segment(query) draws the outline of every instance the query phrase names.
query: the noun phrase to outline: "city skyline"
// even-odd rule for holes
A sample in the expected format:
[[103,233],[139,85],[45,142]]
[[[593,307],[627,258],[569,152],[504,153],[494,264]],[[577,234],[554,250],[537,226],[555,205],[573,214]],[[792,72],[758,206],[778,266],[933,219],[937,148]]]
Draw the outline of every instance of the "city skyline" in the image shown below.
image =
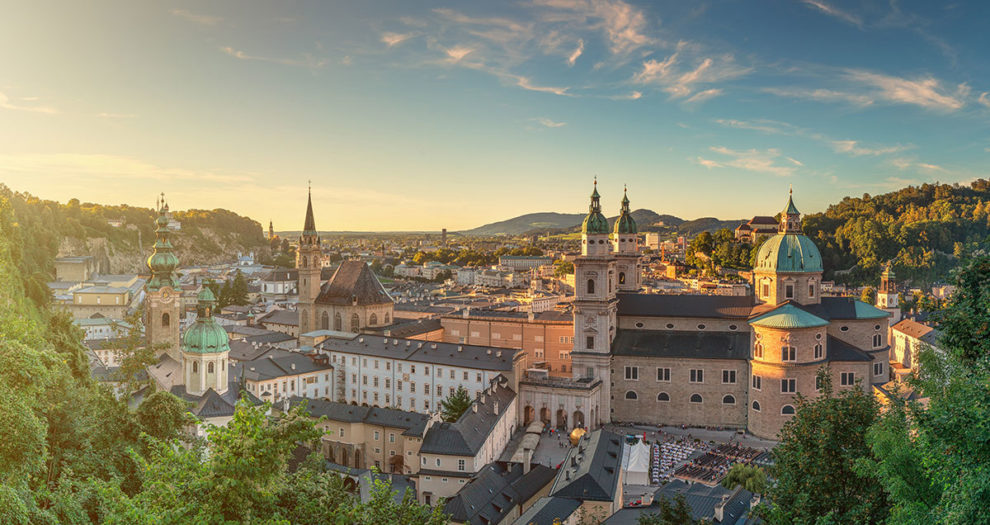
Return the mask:
[[228,2],[154,5],[10,3],[0,33],[0,182],[43,198],[146,206],[163,190],[175,209],[226,208],[286,231],[300,229],[308,179],[312,181],[317,226],[323,231],[460,231],[532,212],[581,213],[597,174],[606,216],[617,215],[623,186],[628,185],[632,206],[690,219],[706,216],[735,219],[778,212],[792,184],[801,212],[817,212],[847,195],[878,194],[925,182],[963,183],[985,176],[990,147],[990,74],[979,53],[990,45],[983,30],[988,8],[980,4],[792,2],[681,4],[589,0],[538,0],[511,4],[404,3],[274,6]]

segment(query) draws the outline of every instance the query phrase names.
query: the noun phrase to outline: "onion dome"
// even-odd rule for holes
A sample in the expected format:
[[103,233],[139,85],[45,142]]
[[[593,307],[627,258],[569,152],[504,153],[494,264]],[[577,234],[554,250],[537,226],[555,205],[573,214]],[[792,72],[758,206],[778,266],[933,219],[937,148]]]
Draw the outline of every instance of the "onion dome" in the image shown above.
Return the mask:
[[621,205],[621,211],[620,215],[616,221],[614,229],[614,234],[636,234],[638,230],[635,221],[631,215],[628,197],[624,188],[624,194]]
[[757,254],[755,270],[769,271],[777,273],[823,273],[823,267],[820,251],[811,239],[804,235],[800,226],[800,214],[794,205],[792,198],[789,198],[788,205],[781,220],[781,228],[777,235],[770,237],[761,245]]
[[582,224],[582,234],[608,234],[608,221],[601,212],[600,196],[597,190],[597,180],[595,180],[593,192],[591,196],[591,203],[589,207],[589,213],[585,218]]
[[146,287],[153,291],[165,286],[177,288],[178,284],[174,272],[180,262],[173,252],[173,247],[169,239],[171,232],[168,228],[169,221],[167,205],[164,200],[164,194],[162,194],[159,207],[159,215],[156,220],[157,229],[155,233],[157,238],[152,255],[147,260],[147,265],[151,272],[151,277]]
[[229,352],[229,338],[225,330],[212,318],[212,312],[217,300],[209,287],[204,286],[202,290],[198,295],[197,316],[196,322],[184,333],[182,341],[184,352],[198,354]]

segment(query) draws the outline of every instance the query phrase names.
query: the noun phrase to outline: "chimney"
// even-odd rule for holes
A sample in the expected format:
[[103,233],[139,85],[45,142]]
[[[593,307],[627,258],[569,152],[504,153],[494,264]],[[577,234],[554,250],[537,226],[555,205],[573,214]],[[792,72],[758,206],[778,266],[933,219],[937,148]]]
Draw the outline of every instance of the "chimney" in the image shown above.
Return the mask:
[[291,363],[291,369],[294,370],[296,369],[296,365],[295,363]]
[[493,414],[497,415],[499,411],[499,406],[498,401],[495,401],[493,405]]
[[529,473],[531,467],[531,463],[533,455],[533,450],[527,448],[523,450],[523,473],[524,475]]

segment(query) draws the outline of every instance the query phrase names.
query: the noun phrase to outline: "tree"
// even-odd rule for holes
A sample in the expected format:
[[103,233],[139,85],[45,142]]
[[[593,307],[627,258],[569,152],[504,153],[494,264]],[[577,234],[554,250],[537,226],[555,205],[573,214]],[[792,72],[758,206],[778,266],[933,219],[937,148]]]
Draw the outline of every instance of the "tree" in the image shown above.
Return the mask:
[[243,306],[248,304],[248,285],[246,279],[241,271],[237,270],[231,286],[229,300],[231,304]]
[[876,304],[876,290],[871,286],[867,286],[863,288],[860,298],[862,302],[872,305]]
[[833,394],[829,368],[819,369],[817,380],[821,386],[821,396],[813,399],[796,395],[796,413],[783,427],[779,436],[781,442],[773,451],[774,464],[770,473],[775,480],[767,492],[771,503],[762,512],[770,524],[814,523],[883,523],[888,513],[887,497],[874,470],[861,467],[874,458],[866,439],[867,430],[878,419],[879,407],[875,398],[860,388],[844,391],[837,396]]
[[136,410],[136,418],[143,432],[155,439],[161,441],[169,441],[179,439],[183,436],[183,429],[194,422],[189,411],[190,407],[188,403],[180,399],[169,392],[158,391],[145,398]]
[[463,386],[459,386],[455,391],[441,402],[441,410],[444,421],[453,422],[458,420],[462,414],[469,409],[473,401],[469,393]]
[[123,385],[125,393],[135,392],[143,386],[152,383],[146,372],[147,368],[157,362],[159,353],[167,349],[168,343],[161,343],[155,346],[148,346],[144,334],[143,324],[144,304],[139,309],[125,317],[126,330],[125,335],[111,340],[109,346],[116,355],[119,361],[119,367],[114,373],[115,379]]
[[569,274],[574,274],[574,266],[573,262],[562,260],[558,260],[554,262],[554,276],[559,278]]
[[722,482],[722,486],[733,490],[737,486],[741,486],[746,490],[754,493],[761,494],[766,491],[767,479],[766,474],[760,467],[753,465],[748,465],[741,463],[737,463],[731,467],[726,477]]
[[232,284],[230,280],[226,280],[220,288],[219,295],[217,295],[217,308],[223,309],[222,308],[231,304],[232,294]]
[[958,272],[955,280],[956,290],[947,308],[936,317],[942,334],[941,344],[951,351],[964,363],[973,363],[990,355],[990,318],[987,311],[987,306],[990,302],[990,257],[984,256],[975,259]]

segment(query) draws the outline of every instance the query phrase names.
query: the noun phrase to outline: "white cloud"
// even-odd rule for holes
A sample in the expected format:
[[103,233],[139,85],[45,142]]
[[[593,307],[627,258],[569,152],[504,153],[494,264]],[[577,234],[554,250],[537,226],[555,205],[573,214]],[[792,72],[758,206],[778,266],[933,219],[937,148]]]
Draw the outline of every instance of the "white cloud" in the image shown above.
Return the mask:
[[387,32],[382,35],[381,41],[389,47],[395,46],[417,35],[413,33],[406,33],[404,34],[391,32]]
[[840,19],[856,26],[862,28],[863,22],[859,17],[830,5],[820,0],[802,0],[803,3],[808,6],[816,9],[826,14]]
[[720,168],[725,167],[716,161],[699,157],[698,156],[696,162],[700,165],[710,169],[713,168]]
[[445,50],[447,57],[447,61],[453,63],[458,62],[473,51],[473,49],[467,47],[461,46],[456,46]]
[[867,147],[861,146],[859,142],[854,140],[836,140],[831,142],[835,152],[846,153],[855,156],[875,156],[898,153],[910,148],[900,145],[891,146]]
[[550,93],[562,96],[570,96],[570,94],[567,87],[563,87],[541,86],[532,84],[529,78],[522,76],[514,75],[510,75],[511,78],[515,78],[517,86],[527,90],[541,92]]
[[671,74],[672,68],[678,57],[678,53],[676,52],[671,55],[662,61],[658,61],[654,59],[644,61],[642,70],[633,77],[634,82],[646,84],[664,80]]
[[308,54],[301,59],[275,58],[248,54],[229,46],[221,47],[221,51],[240,60],[257,61],[273,63],[290,66],[317,69],[324,67],[327,63],[327,59],[318,59]]
[[637,100],[642,98],[643,94],[639,91],[633,91],[629,93],[621,95],[615,95],[606,97],[613,100]]
[[978,103],[987,107],[990,108],[990,92],[982,92],[978,98]]
[[921,78],[914,80],[859,70],[848,70],[845,76],[850,80],[873,87],[878,90],[876,94],[890,102],[917,105],[928,109],[945,110],[958,110],[965,104],[964,100],[969,94],[969,87],[965,84],[960,84],[953,93],[943,89],[940,82],[933,77]]
[[716,122],[726,127],[750,130],[773,134],[786,134],[793,127],[789,124],[771,121],[762,120],[754,122],[729,119],[716,119]]
[[706,100],[716,97],[722,94],[722,89],[716,89],[712,88],[714,89],[710,89],[698,92],[686,100],[686,103],[699,103]]
[[694,69],[679,72],[677,66],[682,63],[681,52],[687,45],[683,41],[678,44],[677,51],[661,61],[653,59],[642,62],[642,69],[631,78],[634,83],[659,85],[674,99],[688,97],[694,94],[691,101],[698,102],[721,94],[721,90],[711,88],[695,93],[698,84],[709,84],[735,78],[749,73],[752,69],[736,65],[732,56],[707,57],[701,60]]
[[709,167],[733,167],[743,170],[780,176],[791,176],[796,169],[794,165],[785,166],[775,163],[781,155],[778,150],[773,148],[763,151],[754,149],[744,150],[734,150],[721,146],[713,146],[709,148],[712,152],[727,156],[729,160],[718,162],[716,166]]
[[647,26],[646,18],[642,11],[621,0],[534,0],[533,4],[550,9],[544,14],[543,21],[566,21],[584,28],[603,31],[608,41],[610,52],[615,55],[624,55],[653,42],[653,39],[645,34]]
[[567,124],[564,122],[557,122],[545,117],[540,117],[542,118],[534,119],[542,125],[549,128],[557,128],[565,126]]
[[193,13],[187,10],[181,9],[173,9],[169,12],[173,15],[197,24],[209,26],[213,26],[223,21],[221,17]]
[[578,46],[571,54],[567,59],[567,63],[571,66],[575,64],[577,59],[582,55],[584,48],[584,40],[582,39],[578,41]]
[[[0,109],[31,112],[51,115],[59,113],[57,109],[49,106],[29,105],[13,102],[8,96],[1,92],[0,93]],[[20,101],[36,101],[38,97],[22,97]]]
[[786,159],[787,160],[791,162],[797,166],[803,166],[805,165],[801,162],[791,157],[785,157]]
[[866,95],[826,89],[790,88],[780,88],[771,87],[762,89],[765,92],[784,97],[810,100],[822,102],[843,102],[862,107],[868,106],[874,103],[874,99]]

